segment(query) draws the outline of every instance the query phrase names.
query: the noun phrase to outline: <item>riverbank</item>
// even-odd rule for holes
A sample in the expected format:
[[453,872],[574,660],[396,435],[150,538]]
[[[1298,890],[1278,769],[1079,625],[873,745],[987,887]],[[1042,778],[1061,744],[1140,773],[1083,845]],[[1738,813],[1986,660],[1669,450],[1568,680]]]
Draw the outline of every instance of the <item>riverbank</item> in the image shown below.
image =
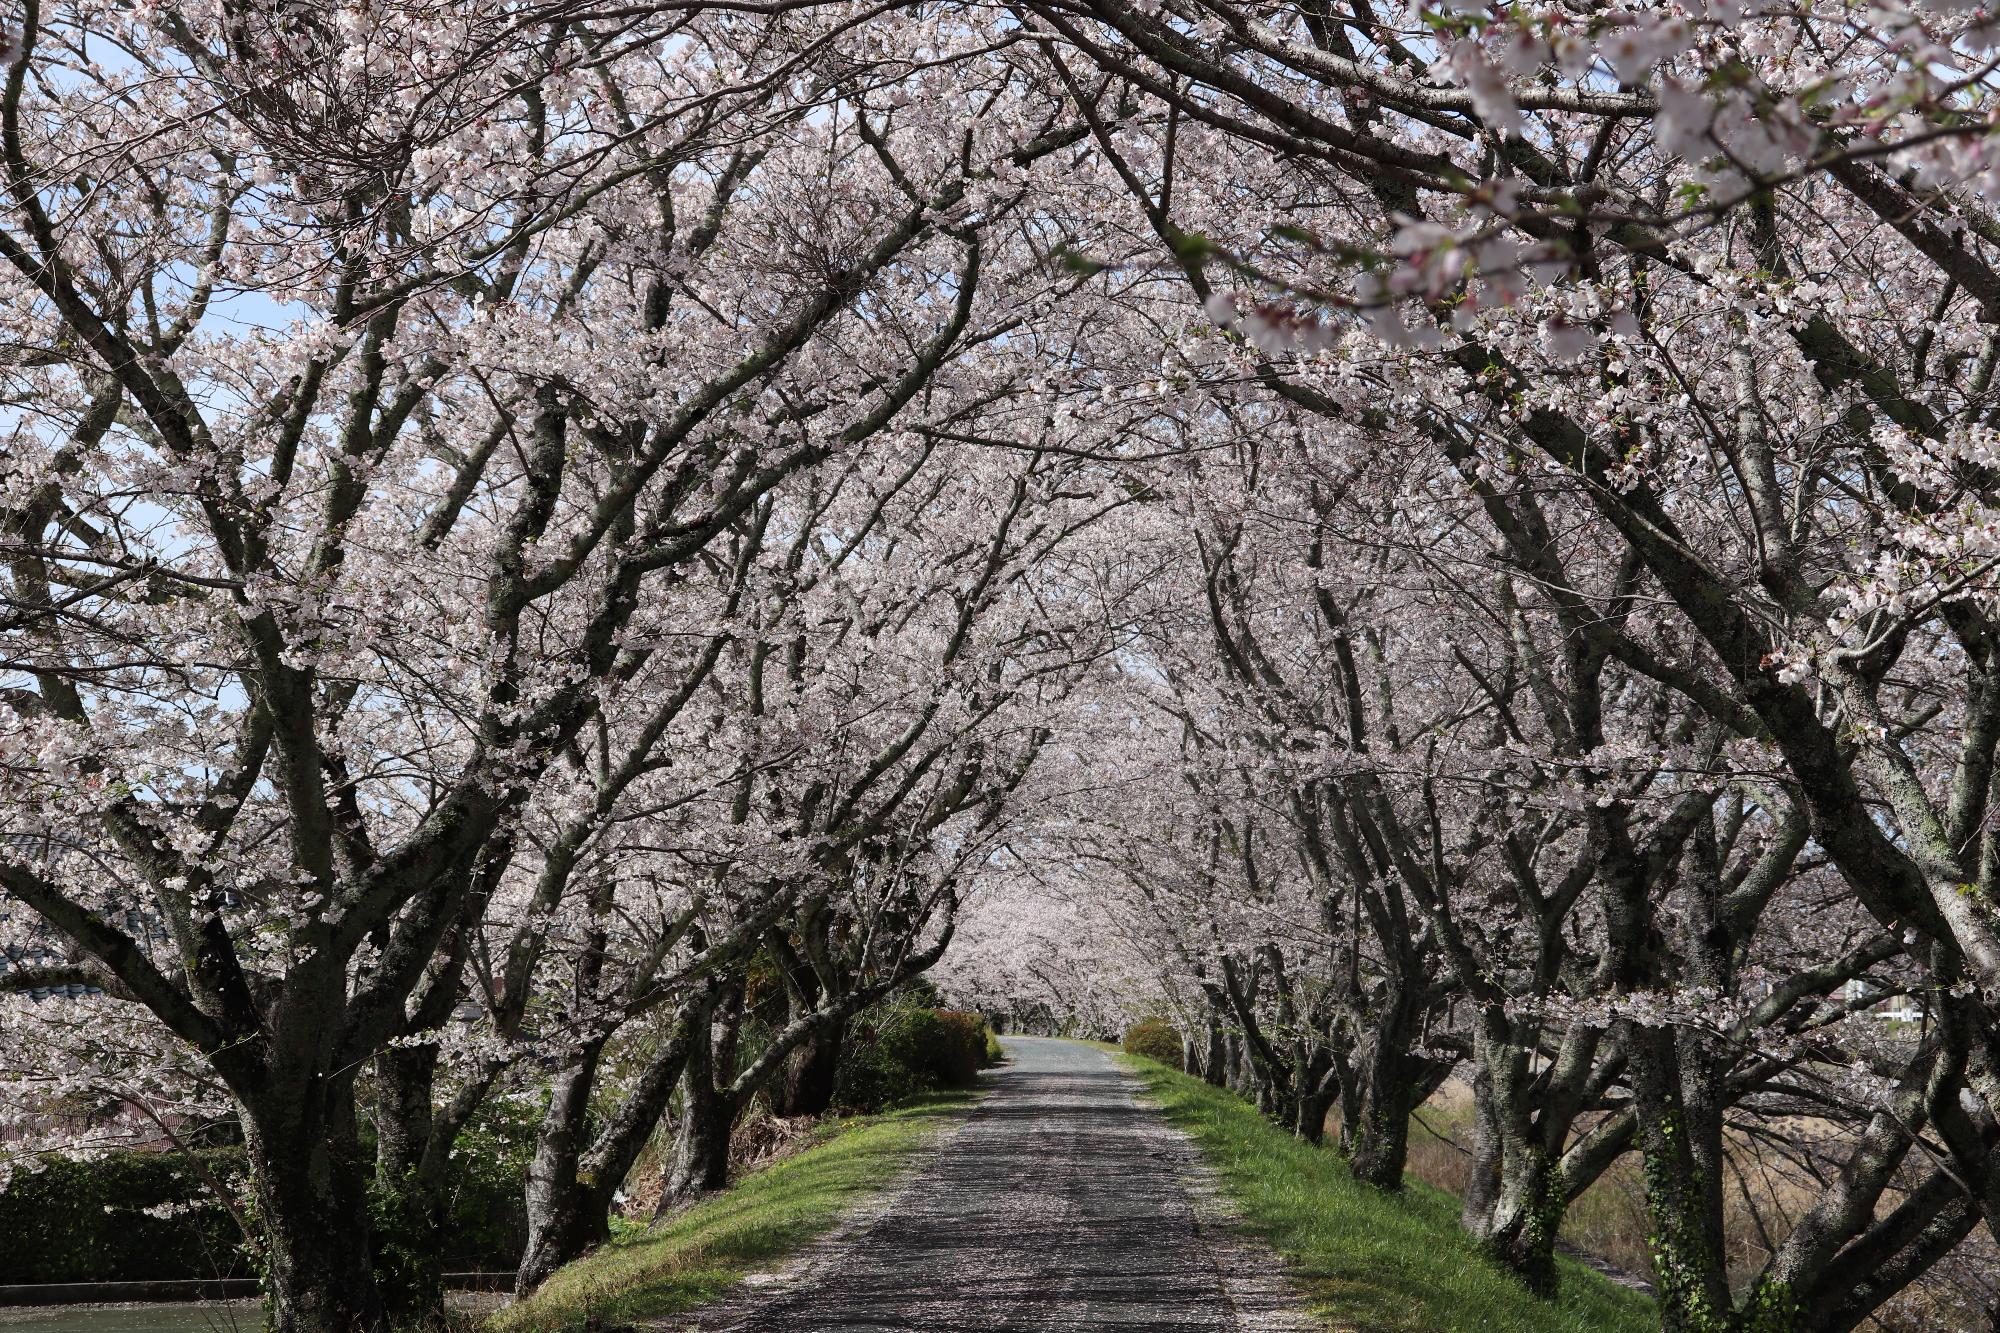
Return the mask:
[[1456,1222],[1457,1200],[1415,1180],[1394,1196],[1358,1184],[1334,1151],[1305,1143],[1264,1118],[1241,1098],[1148,1059],[1122,1056],[1164,1116],[1195,1140],[1225,1197],[1236,1206],[1247,1232],[1285,1258],[1288,1275],[1331,1329],[1360,1327],[1387,1333],[1434,1333],[1448,1329],[1478,1329],[1486,1333],[1655,1333],[1659,1323],[1653,1302],[1568,1259],[1561,1259],[1561,1296],[1544,1302],[1482,1260]]

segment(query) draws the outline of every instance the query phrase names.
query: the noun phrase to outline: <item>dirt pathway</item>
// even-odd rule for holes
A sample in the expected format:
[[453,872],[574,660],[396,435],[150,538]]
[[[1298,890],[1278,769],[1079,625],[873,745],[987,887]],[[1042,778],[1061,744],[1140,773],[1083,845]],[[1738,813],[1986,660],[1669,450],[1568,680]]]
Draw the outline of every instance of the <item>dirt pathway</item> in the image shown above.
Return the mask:
[[1077,1043],[1014,1037],[988,1096],[873,1209],[849,1221],[784,1271],[749,1287],[690,1326],[711,1333],[802,1333],[904,1330],[943,1333],[1008,1333],[1061,1330],[1302,1332],[1319,1326],[1294,1314],[1274,1260],[1233,1237],[1188,1140],[1134,1099],[1135,1085],[1103,1051]]

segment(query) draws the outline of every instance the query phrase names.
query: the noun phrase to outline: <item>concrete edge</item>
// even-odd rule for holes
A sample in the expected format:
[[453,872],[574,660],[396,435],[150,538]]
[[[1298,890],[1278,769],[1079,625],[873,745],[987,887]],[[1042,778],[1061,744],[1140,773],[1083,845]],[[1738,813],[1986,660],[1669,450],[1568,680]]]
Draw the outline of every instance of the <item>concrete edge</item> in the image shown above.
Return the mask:
[[[262,1291],[256,1278],[200,1278],[129,1281],[0,1285],[0,1307],[29,1307],[94,1304],[141,1303],[173,1303],[256,1298]],[[510,1272],[463,1272],[444,1274],[444,1285],[454,1290],[491,1291],[511,1290],[514,1275]]]

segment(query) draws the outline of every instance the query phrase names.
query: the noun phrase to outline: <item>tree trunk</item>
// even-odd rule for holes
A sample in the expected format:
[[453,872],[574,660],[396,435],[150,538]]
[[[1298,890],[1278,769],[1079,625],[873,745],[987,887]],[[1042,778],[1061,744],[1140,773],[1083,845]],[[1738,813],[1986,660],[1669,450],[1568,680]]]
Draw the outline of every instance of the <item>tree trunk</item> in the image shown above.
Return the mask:
[[1604,1052],[1598,1030],[1580,1022],[1564,1031],[1553,1065],[1538,1076],[1531,1074],[1531,1053],[1543,1044],[1547,1032],[1532,1020],[1519,1025],[1496,1006],[1483,1014],[1475,1035],[1473,1153],[1473,1174],[1462,1199],[1461,1224],[1491,1261],[1508,1270],[1539,1296],[1553,1297],[1559,1277],[1553,1250],[1567,1206],[1628,1149],[1630,1116],[1602,1120],[1581,1136],[1576,1131],[1578,1118],[1593,1100],[1599,1079],[1609,1079],[1623,1061],[1615,1049]]
[[582,1140],[591,1090],[601,1062],[601,1046],[580,1051],[578,1060],[554,1082],[525,1189],[530,1236],[516,1275],[516,1294],[525,1294],[566,1263],[609,1237],[609,1213],[617,1192],[664,1113],[690,1053],[695,1038],[696,1014],[704,1026],[712,1015],[712,1008],[699,1004],[682,1010],[641,1074],[587,1148]]
[[692,1059],[682,1082],[683,1105],[660,1206],[662,1212],[723,1188],[728,1180],[730,1139],[736,1116],[734,1101],[716,1089],[706,1069],[696,1070]]
[[1356,1140],[1350,1162],[1354,1176],[1363,1183],[1391,1192],[1401,1190],[1408,1151],[1408,1111],[1403,1098],[1393,1096],[1393,1090],[1383,1090],[1381,1094],[1372,1089],[1364,1098]]
[[847,1026],[844,1019],[808,1036],[787,1058],[782,1073],[769,1090],[773,1114],[786,1117],[824,1114],[832,1105]]
[[1205,1057],[1202,1063],[1201,1075],[1211,1086],[1224,1087],[1228,1085],[1228,1055],[1226,1042],[1221,1024],[1211,1018],[1208,1025]]
[[524,1188],[529,1235],[516,1275],[515,1294],[525,1295],[567,1261],[584,1251],[601,1228],[590,1226],[590,1192],[579,1178],[579,1162],[588,1121],[589,1100],[603,1049],[602,1040],[585,1044],[576,1060],[560,1071],[553,1081]]
[[1554,1163],[1537,1138],[1528,1099],[1527,1050],[1509,1034],[1480,1040],[1475,1078],[1475,1163],[1473,1179],[1462,1201],[1461,1221],[1488,1259],[1520,1280],[1530,1291],[1547,1299],[1555,1296],[1559,1279],[1553,1247],[1565,1205]]
[[1538,1297],[1554,1298],[1559,1280],[1554,1248],[1565,1206],[1555,1167],[1537,1145],[1523,1144],[1502,1176],[1487,1226],[1480,1238],[1480,1247],[1489,1259],[1510,1272]]
[[1503,1151],[1493,1079],[1486,1066],[1484,1043],[1476,1049],[1472,1086],[1473,1109],[1470,1150],[1471,1167],[1467,1184],[1461,1196],[1461,1228],[1477,1240],[1483,1240],[1490,1230],[1499,1194]]
[[1350,1163],[1354,1176],[1364,1183],[1390,1192],[1401,1190],[1407,1158],[1409,1118],[1414,1109],[1413,1092],[1414,1069],[1404,1053],[1411,1038],[1411,1007],[1401,987],[1389,986],[1380,1002],[1377,1031],[1367,1040],[1356,1061],[1360,1099]]
[[1728,1315],[1731,1301],[1721,1240],[1720,1181],[1707,1178],[1719,1156],[1719,1124],[1710,1124],[1705,1107],[1689,1106],[1682,1090],[1672,1031],[1636,1028],[1628,1037],[1634,1101],[1639,1114],[1639,1138],[1663,1333],[1706,1333]]
[[269,1324],[274,1333],[384,1333],[388,1326],[374,1273],[365,1168],[355,1133],[352,1079],[326,1080],[307,1074],[315,1086],[289,1097],[279,1093],[242,1106],[246,1146],[262,1242]]
[[1324,1090],[1314,1090],[1301,1095],[1298,1100],[1294,1131],[1297,1137],[1316,1145],[1323,1141],[1325,1124],[1335,1099],[1334,1093]]
[[516,1273],[515,1296],[526,1296],[563,1266],[609,1238],[608,1198],[589,1186],[573,1182],[566,1188],[550,1190],[531,1213],[529,1238]]
[[682,1105],[673,1151],[656,1216],[727,1185],[731,1136],[743,1099],[725,1090],[735,1069],[737,1040],[742,1019],[741,987],[725,985],[696,1000],[689,1017],[694,1030],[680,1084]]

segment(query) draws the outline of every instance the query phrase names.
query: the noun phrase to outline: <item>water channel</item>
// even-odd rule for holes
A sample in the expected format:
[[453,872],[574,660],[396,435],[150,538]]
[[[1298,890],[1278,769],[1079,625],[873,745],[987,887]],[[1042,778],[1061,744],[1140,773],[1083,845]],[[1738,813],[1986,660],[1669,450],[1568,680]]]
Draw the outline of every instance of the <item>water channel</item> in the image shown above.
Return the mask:
[[259,1333],[264,1325],[259,1301],[243,1301],[185,1302],[168,1304],[134,1303],[22,1307],[0,1307],[0,1333]]

